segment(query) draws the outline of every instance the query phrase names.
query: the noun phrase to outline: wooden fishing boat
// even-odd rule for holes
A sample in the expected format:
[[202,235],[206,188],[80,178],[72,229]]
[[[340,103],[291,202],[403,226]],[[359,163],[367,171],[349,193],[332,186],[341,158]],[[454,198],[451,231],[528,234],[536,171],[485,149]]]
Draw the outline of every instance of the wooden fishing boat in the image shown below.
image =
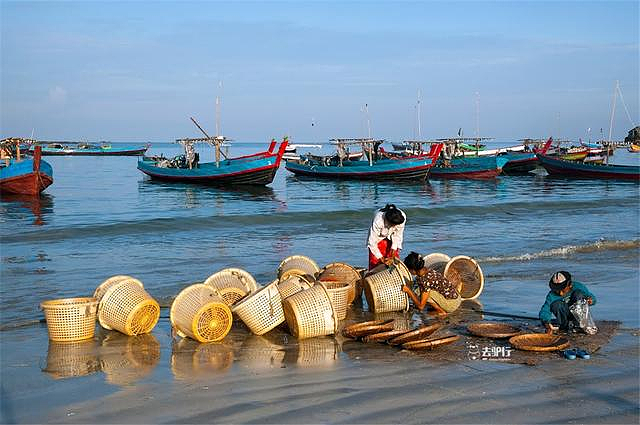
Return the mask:
[[[396,156],[389,155],[378,149],[384,140],[364,139],[333,139],[329,141],[336,146],[337,154],[329,156],[320,156],[304,155],[298,160],[287,160],[285,166],[287,170],[297,175],[321,178],[364,180],[425,180],[442,149],[442,144],[435,144],[429,153],[424,155]],[[357,160],[351,160],[352,153],[348,149],[353,146],[361,146],[364,153],[363,159]]]
[[552,143],[550,138],[541,152],[537,154],[541,164],[547,171],[550,175],[567,177],[580,178],[614,179],[640,181],[640,166],[615,165],[609,164],[588,163],[564,160],[553,156],[546,155],[546,151]]
[[538,164],[538,160],[536,154],[530,150],[529,144],[522,144],[520,145],[510,146],[502,148],[492,149],[474,152],[463,152],[463,157],[482,156],[486,156],[499,155],[508,158],[508,162],[502,167],[502,172],[509,175],[520,174],[525,174],[535,169]]
[[46,145],[42,147],[42,155],[59,155],[94,156],[141,156],[148,150],[149,145],[136,146],[130,145],[115,145],[105,142],[98,144],[85,143],[69,144],[54,142]]
[[51,165],[41,159],[41,147],[36,147],[32,158],[22,157],[19,146],[14,139],[6,139],[0,142],[0,150],[2,153],[0,161],[0,193],[8,193],[30,195],[38,195],[50,185],[53,183],[53,171]]
[[[170,159],[159,157],[144,157],[138,161],[138,169],[153,179],[174,182],[232,186],[237,185],[268,185],[273,181],[288,143],[287,137],[283,140],[276,152],[275,148],[278,142],[272,140],[268,150],[254,154],[231,158],[222,153],[220,147],[227,139],[221,136],[211,137],[188,139],[178,139],[177,142],[183,145],[186,154]],[[194,143],[206,143],[214,146],[216,157],[214,162],[199,163],[199,156],[194,147]]]
[[455,157],[450,159],[440,158],[431,171],[431,176],[435,178],[466,179],[487,179],[494,178],[501,173],[505,164],[509,161],[508,157],[500,155],[494,155],[490,156]]

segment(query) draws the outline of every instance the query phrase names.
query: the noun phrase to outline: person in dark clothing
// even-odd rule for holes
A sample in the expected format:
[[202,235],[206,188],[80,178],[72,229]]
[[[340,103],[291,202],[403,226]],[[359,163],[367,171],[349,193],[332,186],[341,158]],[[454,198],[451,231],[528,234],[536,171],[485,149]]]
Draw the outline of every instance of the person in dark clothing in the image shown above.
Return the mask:
[[581,300],[585,299],[590,306],[596,304],[596,297],[589,291],[585,285],[577,281],[573,281],[570,273],[566,271],[560,271],[553,274],[549,282],[550,290],[546,297],[545,302],[541,308],[539,313],[539,317],[546,329],[547,333],[553,333],[553,327],[551,324],[552,316],[555,316],[560,330],[565,332],[577,324],[569,309],[572,305]]

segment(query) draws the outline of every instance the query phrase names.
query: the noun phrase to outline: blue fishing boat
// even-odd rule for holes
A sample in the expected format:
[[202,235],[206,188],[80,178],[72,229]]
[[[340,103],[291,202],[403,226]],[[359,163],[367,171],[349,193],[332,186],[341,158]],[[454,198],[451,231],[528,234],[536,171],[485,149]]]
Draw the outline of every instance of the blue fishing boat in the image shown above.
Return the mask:
[[[226,157],[220,148],[227,139],[221,136],[211,137],[192,139],[178,139],[177,142],[184,146],[185,154],[171,159],[160,157],[144,157],[138,161],[138,169],[153,179],[170,182],[193,183],[230,186],[239,185],[267,185],[273,181],[288,143],[287,137],[282,141],[277,151],[275,149],[277,142],[272,140],[268,150],[254,154],[231,158]],[[194,144],[199,142],[214,145],[216,158],[214,162],[199,163],[199,154],[195,151]]]
[[505,164],[509,161],[508,157],[500,155],[491,155],[489,156],[475,156],[455,157],[450,159],[446,159],[441,157],[431,171],[431,177],[438,178],[488,179],[497,177],[502,171]]
[[[42,147],[42,155],[55,155],[100,156],[142,156],[148,149],[150,145],[129,145],[119,144],[115,145],[105,142],[98,144],[85,143],[69,144],[55,142],[49,143]],[[31,150],[35,149],[32,146]]]
[[30,195],[37,195],[53,183],[53,170],[50,164],[41,159],[41,149],[39,146],[35,149],[33,157],[23,157],[20,152],[19,145],[15,144],[15,139],[6,139],[0,142],[0,193],[4,194],[8,193]]
[[[360,180],[425,180],[429,173],[442,148],[442,144],[434,145],[429,155],[418,155],[402,157],[391,157],[378,149],[383,140],[365,139],[332,139],[331,143],[336,145],[337,154],[329,156],[301,155],[299,159],[287,160],[285,166],[287,170],[297,175],[321,178]],[[358,145],[362,147],[362,159],[352,160],[354,153],[349,151],[350,146]]]

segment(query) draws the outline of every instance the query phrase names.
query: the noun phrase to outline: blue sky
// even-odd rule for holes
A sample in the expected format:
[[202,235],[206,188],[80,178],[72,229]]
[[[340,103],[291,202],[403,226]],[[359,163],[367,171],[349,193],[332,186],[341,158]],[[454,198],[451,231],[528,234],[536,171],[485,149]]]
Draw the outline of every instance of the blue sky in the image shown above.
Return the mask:
[[[541,137],[586,138],[589,127],[593,139],[599,138],[601,127],[607,137],[614,84],[618,79],[632,122],[639,121],[639,5],[638,1],[464,2],[367,2],[1,2],[1,51],[0,102],[1,136],[29,136],[33,128],[38,139],[170,140],[199,134],[188,118],[193,115],[210,133],[215,133],[215,98],[220,95],[222,133],[237,140],[260,141],[288,134],[295,141],[322,141],[332,137],[359,137],[367,135],[363,105],[368,105],[371,136],[395,140],[417,137],[417,93],[422,92],[421,125],[423,139],[452,136],[462,127],[465,134],[502,138]],[[632,125],[618,97],[613,132],[614,138],[623,138]]]

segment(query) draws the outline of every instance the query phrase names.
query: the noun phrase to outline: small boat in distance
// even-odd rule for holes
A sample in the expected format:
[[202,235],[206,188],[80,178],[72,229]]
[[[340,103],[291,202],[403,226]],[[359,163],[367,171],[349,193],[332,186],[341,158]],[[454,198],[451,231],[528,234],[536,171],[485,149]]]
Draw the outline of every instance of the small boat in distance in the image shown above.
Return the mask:
[[633,143],[629,146],[628,150],[629,152],[636,153],[640,153],[640,144],[635,144]]
[[[83,142],[74,144],[65,144],[58,142],[51,142],[42,147],[42,155],[65,155],[88,156],[141,156],[147,151],[150,146],[149,144],[143,145],[129,145],[111,144],[107,142],[102,142],[99,144],[95,144]],[[30,148],[31,152],[35,147]]]
[[34,154],[32,158],[28,158],[21,155],[19,139],[5,139],[0,142],[0,193],[4,194],[6,193],[30,195],[38,195],[50,185],[53,183],[53,170],[50,164],[41,159],[41,146],[36,146],[34,150]]

